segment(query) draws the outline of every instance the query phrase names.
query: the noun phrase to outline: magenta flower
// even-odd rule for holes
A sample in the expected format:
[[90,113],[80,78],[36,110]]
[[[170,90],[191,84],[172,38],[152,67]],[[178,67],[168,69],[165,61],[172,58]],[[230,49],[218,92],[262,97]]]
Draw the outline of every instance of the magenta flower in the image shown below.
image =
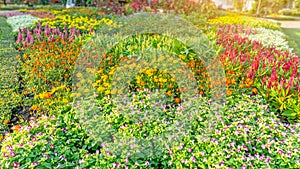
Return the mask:
[[269,156],[266,158],[266,163],[269,163],[271,159]]
[[145,164],[147,166],[150,164],[149,161],[146,161]]
[[38,166],[38,162],[34,161],[36,162],[33,162],[34,167],[35,166]]
[[20,167],[20,163],[17,162],[13,162],[12,166],[15,167]]
[[281,150],[278,150],[278,154],[283,154],[285,153]]
[[5,153],[3,153],[3,157],[7,157],[6,158],[9,156]]
[[16,155],[14,152],[10,152],[10,156],[13,157]]

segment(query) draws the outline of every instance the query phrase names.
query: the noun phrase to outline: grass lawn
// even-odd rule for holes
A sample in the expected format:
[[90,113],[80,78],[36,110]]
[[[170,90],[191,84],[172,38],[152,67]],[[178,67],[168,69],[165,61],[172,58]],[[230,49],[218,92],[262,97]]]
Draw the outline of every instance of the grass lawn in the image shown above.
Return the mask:
[[294,52],[299,56],[300,56],[300,29],[288,28],[283,28],[284,33],[289,36],[289,43],[290,47],[294,48]]

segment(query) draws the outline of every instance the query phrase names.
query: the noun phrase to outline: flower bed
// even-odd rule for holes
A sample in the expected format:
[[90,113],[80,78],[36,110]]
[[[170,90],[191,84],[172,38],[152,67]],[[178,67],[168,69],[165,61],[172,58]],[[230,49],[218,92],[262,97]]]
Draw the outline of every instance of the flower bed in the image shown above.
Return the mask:
[[[205,168],[209,167],[216,168],[245,168],[249,167],[258,168],[275,168],[279,167],[284,168],[296,168],[300,167],[299,144],[299,124],[292,125],[280,122],[274,112],[268,112],[270,110],[261,97],[257,96],[252,97],[245,95],[228,97],[226,106],[224,109],[224,124],[217,127],[211,138],[203,141],[200,137],[202,125],[205,121],[205,114],[210,113],[206,108],[208,105],[207,99],[201,98],[194,103],[203,108],[197,117],[192,118],[195,130],[192,135],[186,135],[185,141],[174,145],[170,145],[170,151],[163,152],[155,158],[150,159],[136,158],[129,156],[118,156],[102,149],[98,146],[87,140],[88,136],[71,114],[63,116],[43,116],[37,120],[32,119],[29,125],[25,125],[18,128],[13,134],[8,134],[2,144],[1,152],[2,156],[0,162],[1,168],[18,167],[33,167],[35,166],[44,167],[48,166],[52,168],[68,167],[91,168],[167,168],[185,168],[190,167]],[[119,125],[124,127],[120,132],[128,132],[131,126],[136,130],[151,131],[150,127],[137,125],[133,124],[123,126],[121,121]],[[60,107],[60,111],[69,111],[70,107]],[[27,153],[27,157],[22,155]]]
[[266,20],[255,19],[257,18],[252,17],[236,15],[234,15],[230,14],[232,15],[221,16],[214,19],[209,20],[209,22],[208,23],[212,25],[242,25],[243,27],[260,28],[266,28],[275,30],[279,30],[280,28],[281,27],[277,24]]
[[[15,98],[16,102],[4,102],[0,100],[1,110],[4,106],[6,115],[0,118],[3,124],[0,131],[6,131],[0,147],[0,168],[167,168],[300,168],[300,127],[298,122],[300,118],[300,88],[299,57],[290,52],[283,35],[276,24],[242,16],[234,16],[220,17],[210,21],[210,24],[219,24],[218,31],[206,30],[208,37],[184,24],[173,23],[169,25],[164,25],[160,29],[172,30],[182,33],[188,29],[187,35],[197,32],[197,37],[188,40],[201,42],[196,51],[178,39],[157,34],[144,34],[125,38],[120,35],[124,32],[130,34],[138,29],[142,33],[139,24],[151,23],[144,30],[153,31],[152,18],[145,18],[150,15],[136,14],[137,20],[128,17],[118,18],[127,21],[123,22],[102,16],[96,11],[85,9],[72,10],[52,11],[46,14],[44,10],[26,12],[45,18],[30,24],[25,28],[17,29],[16,44],[20,54],[12,59],[21,64],[18,68],[17,88],[1,90],[0,94],[9,93]],[[169,51],[156,58],[162,65],[182,63],[182,67],[189,69],[196,83],[194,99],[182,98],[183,94],[188,89],[180,87],[178,79],[168,72],[155,68],[144,67],[135,56],[141,51],[152,51],[151,48],[157,48]],[[123,97],[121,106],[112,101],[118,91],[113,88],[115,78],[120,77],[122,72],[117,68],[123,62],[131,63],[127,69],[139,70],[129,82],[127,94]],[[208,70],[215,68],[215,63],[206,68],[203,59],[219,57],[225,69],[225,78],[213,83],[208,76]],[[213,86],[226,87],[225,105],[218,110],[222,117],[210,118],[217,112],[211,109],[213,94]],[[180,139],[171,141],[165,137],[157,140],[158,146],[146,145],[140,146],[140,140],[153,141],[175,128]],[[105,54],[100,55],[104,40],[122,43],[111,43],[112,47]],[[76,64],[80,64],[85,68],[86,72],[74,72]],[[94,92],[87,86],[80,88],[80,83],[93,85]],[[90,71],[95,79],[85,76]],[[204,129],[209,130],[210,136],[204,135]],[[114,32],[120,32],[115,36],[107,36]],[[82,97],[90,94],[92,99]],[[128,26],[126,30],[122,29],[123,24]],[[212,128],[203,128],[213,123]],[[182,122],[188,122],[186,126],[181,126]],[[155,93],[158,89],[162,90],[160,94]],[[174,55],[179,60],[171,59]],[[113,136],[106,136],[114,131]],[[95,57],[97,62],[91,63]],[[91,123],[93,130],[88,128]],[[183,39],[191,38],[185,35]],[[193,78],[189,76],[186,82]],[[121,141],[114,147],[116,141]],[[86,108],[81,112],[81,107]],[[96,37],[94,33],[100,33]],[[191,18],[196,23],[195,19]]]
[[32,26],[33,23],[39,19],[36,17],[34,17],[30,15],[16,15],[18,16],[13,16],[8,18],[7,21],[12,27],[14,29],[11,31],[16,32],[19,30],[19,28],[23,28]]
[[[225,71],[239,73],[238,75],[234,75],[235,80],[240,79],[240,88],[251,88],[255,87],[259,89],[261,95],[265,96],[271,103],[271,105],[277,108],[281,114],[285,116],[290,120],[294,120],[299,119],[299,101],[300,97],[299,93],[300,89],[299,82],[300,82],[299,69],[299,57],[287,51],[282,51],[278,50],[274,47],[265,47],[259,42],[250,40],[246,37],[242,37],[238,34],[244,31],[242,27],[239,27],[227,25],[220,28],[218,32],[218,43],[225,48],[225,52],[221,54],[221,58],[225,67]],[[252,30],[248,29],[244,33],[249,34]]]
[[289,48],[288,41],[286,40],[287,38],[287,36],[283,33],[280,31],[276,30],[272,30],[264,28],[256,28],[253,32],[248,35],[245,35],[246,38],[247,36],[250,40],[255,41],[261,42],[264,47],[268,48],[274,47],[278,50],[287,51],[290,53],[292,53],[293,49]]

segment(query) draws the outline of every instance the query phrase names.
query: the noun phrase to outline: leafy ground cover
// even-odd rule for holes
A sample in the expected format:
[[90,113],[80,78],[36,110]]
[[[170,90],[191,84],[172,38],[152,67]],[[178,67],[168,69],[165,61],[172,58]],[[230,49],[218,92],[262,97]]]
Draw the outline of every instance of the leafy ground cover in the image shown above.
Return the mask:
[[20,104],[22,98],[18,96],[19,83],[18,81],[19,73],[18,75],[19,61],[14,57],[18,54],[14,46],[14,38],[11,32],[11,28],[6,21],[6,18],[0,17],[1,26],[0,33],[0,41],[1,49],[0,53],[1,61],[1,84],[0,93],[1,97],[0,104],[1,116],[0,118],[2,122],[0,129],[3,136],[5,129],[5,125],[9,125],[10,121],[16,121],[16,118],[11,118],[11,109],[16,106]]
[[[185,7],[184,15],[173,15],[166,17],[162,14],[139,13],[128,16],[108,16],[98,11],[89,9],[59,10],[21,10],[28,15],[33,15],[40,21],[28,20],[28,27],[12,24],[13,28],[6,22],[14,22],[26,15],[18,15],[1,19],[2,38],[11,42],[15,42],[13,47],[2,41],[1,51],[14,50],[1,55],[1,96],[1,115],[3,138],[1,145],[0,168],[296,168],[300,168],[299,144],[300,140],[299,111],[300,90],[299,57],[293,52],[279,26],[271,22],[255,18],[230,14],[226,16],[213,16],[216,11],[212,11],[208,17],[200,13],[187,14],[188,8],[196,9],[193,5]],[[191,90],[195,95],[194,99],[183,98],[187,89],[180,86],[180,79],[167,71],[141,64],[140,60],[150,56],[134,57],[144,51],[157,51],[153,49],[165,50],[165,54],[155,53],[151,55],[160,54],[157,58],[161,66],[179,63],[190,71],[188,84],[194,80],[196,87]],[[128,73],[132,69],[136,74],[129,80],[127,89],[119,91],[113,89],[115,77],[121,77],[122,70],[117,69],[122,63],[132,63],[123,72]],[[224,68],[224,79],[212,80],[209,76],[210,70],[215,70],[217,63],[207,65],[207,59],[218,59]],[[223,87],[226,94],[223,106],[216,112],[212,107],[213,100],[222,96],[213,95],[216,87]],[[179,39],[143,31],[166,30],[178,33]],[[127,91],[122,99],[122,107],[113,100],[116,93]],[[200,42],[196,49],[191,47],[190,42]],[[170,129],[176,131],[175,135],[168,136]],[[172,67],[179,73],[187,73],[176,67]],[[211,10],[215,8],[202,6],[201,9]],[[204,130],[210,131],[210,135],[204,135]],[[78,64],[84,67],[78,72]],[[180,8],[173,8],[178,13]],[[153,92],[160,89],[160,94]]]

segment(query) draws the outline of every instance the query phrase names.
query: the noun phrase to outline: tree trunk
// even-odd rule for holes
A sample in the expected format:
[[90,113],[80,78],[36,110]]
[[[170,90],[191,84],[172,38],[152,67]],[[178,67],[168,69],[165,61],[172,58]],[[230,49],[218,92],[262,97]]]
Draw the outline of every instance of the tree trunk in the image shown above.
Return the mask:
[[258,4],[256,14],[256,16],[258,16],[260,12],[260,9],[262,0],[258,0]]

